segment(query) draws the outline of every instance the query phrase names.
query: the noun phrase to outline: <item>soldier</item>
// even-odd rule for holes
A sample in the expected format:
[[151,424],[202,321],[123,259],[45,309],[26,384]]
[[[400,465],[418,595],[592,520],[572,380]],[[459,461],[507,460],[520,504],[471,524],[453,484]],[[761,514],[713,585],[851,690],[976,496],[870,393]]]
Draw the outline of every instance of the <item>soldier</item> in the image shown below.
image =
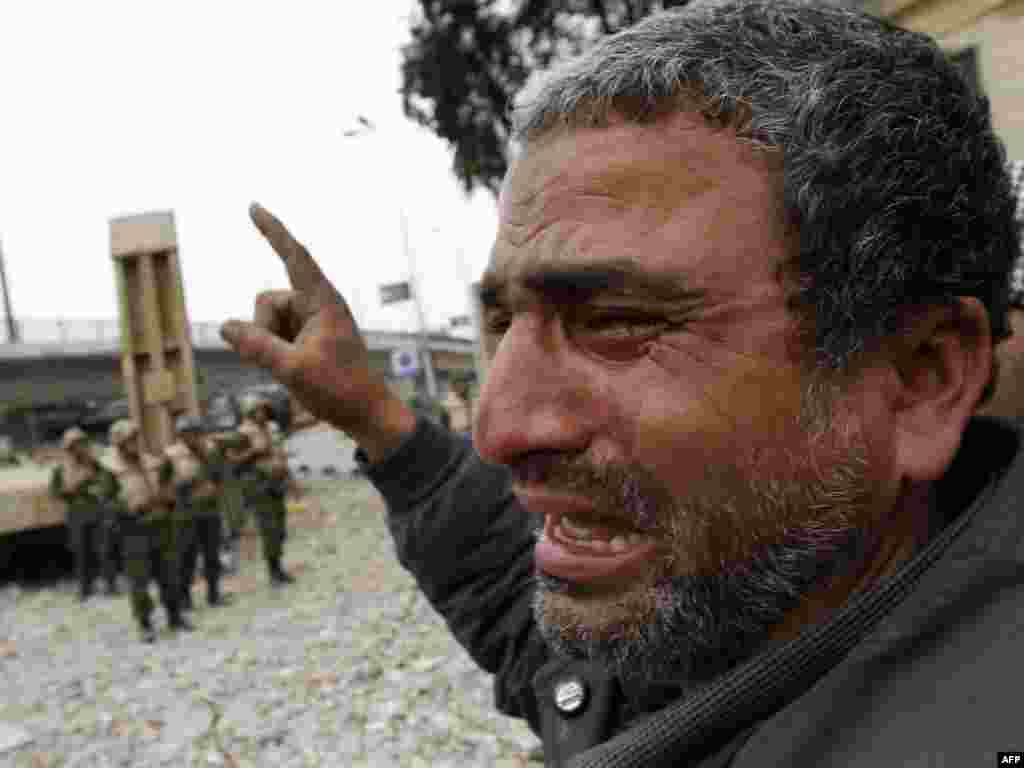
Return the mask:
[[107,591],[109,595],[116,595],[120,594],[117,575],[123,563],[123,548],[121,542],[121,534],[120,517],[116,501],[117,481],[109,471],[103,468],[110,476],[110,492],[105,497],[101,505],[100,532],[100,545],[101,567],[102,574],[108,586]]
[[140,452],[138,426],[130,420],[120,420],[111,425],[110,439],[114,448],[113,471],[118,483],[117,500],[121,514],[126,570],[131,582],[131,597],[133,613],[140,626],[142,640],[147,643],[155,642],[156,637],[150,618],[154,606],[148,590],[150,579],[156,578],[171,629],[189,631],[194,628],[180,613],[180,583],[177,572],[176,527],[172,512],[173,498],[168,487],[160,482],[161,475],[166,477],[168,470],[159,459]]
[[271,586],[293,583],[294,578],[282,569],[281,560],[286,532],[286,512],[285,497],[288,480],[287,460],[282,446],[276,445],[269,401],[262,396],[250,395],[244,398],[242,404],[243,421],[238,431],[248,439],[248,447],[238,455],[238,464],[243,483],[243,494],[246,506],[253,512],[260,530],[264,556],[267,563]]
[[13,442],[10,437],[4,434],[0,434],[0,466],[7,466],[11,467],[18,466],[20,462],[14,450]]
[[50,482],[50,493],[66,503],[66,519],[79,587],[80,600],[84,602],[92,594],[94,580],[100,563],[110,594],[117,594],[116,565],[104,527],[107,508],[116,490],[116,483],[111,473],[103,468],[92,454],[88,437],[78,426],[65,431],[62,439],[63,459],[53,471]]
[[225,570],[229,573],[236,573],[239,569],[241,533],[247,523],[248,512],[243,497],[244,480],[242,476],[242,468],[238,462],[249,445],[248,439],[238,431],[227,437],[218,439],[219,445],[224,452],[227,462],[227,467],[221,497],[222,516],[226,530],[224,535],[223,548],[226,561]]
[[457,378],[450,383],[447,395],[441,404],[447,416],[447,423],[444,425],[452,431],[468,437],[472,428],[472,408],[469,395],[469,385],[467,381]]
[[207,583],[207,603],[212,606],[221,606],[231,602],[229,596],[222,595],[219,587],[221,571],[219,552],[222,537],[221,496],[227,467],[224,454],[215,443],[204,439],[202,422],[197,418],[185,415],[178,418],[175,425],[178,440],[164,451],[170,463],[164,465],[164,480],[173,483],[179,520],[184,530],[179,549],[181,555],[180,572],[183,609],[188,610],[192,608],[191,587],[194,579],[199,552],[203,552],[204,572]]

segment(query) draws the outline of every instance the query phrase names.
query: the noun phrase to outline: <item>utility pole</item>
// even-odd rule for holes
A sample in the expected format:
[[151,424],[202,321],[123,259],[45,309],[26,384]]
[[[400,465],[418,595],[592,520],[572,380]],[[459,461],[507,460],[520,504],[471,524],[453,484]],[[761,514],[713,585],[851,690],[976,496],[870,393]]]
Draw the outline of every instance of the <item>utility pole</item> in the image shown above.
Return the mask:
[[15,344],[20,343],[20,336],[14,314],[10,295],[10,291],[7,276],[2,244],[0,242],[0,289],[2,289],[8,343]]
[[436,401],[438,397],[438,391],[432,355],[429,349],[429,340],[424,312],[420,295],[419,283],[415,265],[414,256],[409,241],[408,224],[404,206],[400,206],[399,213],[403,249],[408,261],[410,290],[416,309],[419,329],[417,345],[421,364],[424,369],[428,395],[432,401]]
[[[404,206],[399,200],[400,229],[404,254],[408,263],[409,275],[408,281],[411,296],[415,304],[418,322],[417,347],[420,364],[424,371],[428,396],[435,402],[438,397],[438,387],[431,353],[429,347],[429,341],[425,315],[422,304],[413,251],[409,241],[408,222]],[[357,115],[356,120],[358,127],[342,131],[344,138],[361,138],[371,134],[378,134],[375,123],[362,115]]]

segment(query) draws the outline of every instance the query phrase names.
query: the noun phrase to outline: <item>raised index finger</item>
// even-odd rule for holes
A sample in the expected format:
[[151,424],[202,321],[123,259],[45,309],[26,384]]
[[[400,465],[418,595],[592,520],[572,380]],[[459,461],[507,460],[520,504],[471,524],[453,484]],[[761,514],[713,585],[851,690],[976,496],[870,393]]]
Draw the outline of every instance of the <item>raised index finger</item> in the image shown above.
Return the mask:
[[272,214],[257,203],[252,203],[250,207],[250,216],[255,226],[270,244],[283,261],[293,288],[317,299],[337,298],[338,293],[307,249],[293,237],[286,227]]

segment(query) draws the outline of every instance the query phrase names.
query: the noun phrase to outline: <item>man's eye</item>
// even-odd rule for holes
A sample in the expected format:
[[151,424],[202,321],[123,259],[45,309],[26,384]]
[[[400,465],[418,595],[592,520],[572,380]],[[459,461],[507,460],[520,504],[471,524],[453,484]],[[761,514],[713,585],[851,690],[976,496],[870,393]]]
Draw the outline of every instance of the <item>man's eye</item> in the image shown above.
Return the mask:
[[641,314],[640,313],[592,313],[582,314],[569,323],[569,334],[580,349],[596,357],[615,362],[626,362],[643,357],[647,353],[648,344],[668,328],[664,318]]
[[658,332],[664,328],[665,324],[663,319],[634,313],[599,313],[578,318],[576,322],[577,329],[585,333],[596,333],[629,338],[634,337],[649,336]]
[[494,336],[501,336],[507,331],[511,323],[511,316],[501,313],[487,313],[483,318],[484,331],[488,334]]

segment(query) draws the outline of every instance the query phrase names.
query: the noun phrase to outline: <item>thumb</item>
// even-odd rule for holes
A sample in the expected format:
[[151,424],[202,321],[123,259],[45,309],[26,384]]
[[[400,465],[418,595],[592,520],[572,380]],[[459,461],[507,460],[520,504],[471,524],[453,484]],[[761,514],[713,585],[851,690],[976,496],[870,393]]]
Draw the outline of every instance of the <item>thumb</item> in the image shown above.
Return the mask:
[[285,384],[289,384],[294,375],[298,353],[294,345],[254,323],[238,320],[229,320],[221,326],[220,333],[225,342],[235,350],[242,359],[266,369],[277,379]]

